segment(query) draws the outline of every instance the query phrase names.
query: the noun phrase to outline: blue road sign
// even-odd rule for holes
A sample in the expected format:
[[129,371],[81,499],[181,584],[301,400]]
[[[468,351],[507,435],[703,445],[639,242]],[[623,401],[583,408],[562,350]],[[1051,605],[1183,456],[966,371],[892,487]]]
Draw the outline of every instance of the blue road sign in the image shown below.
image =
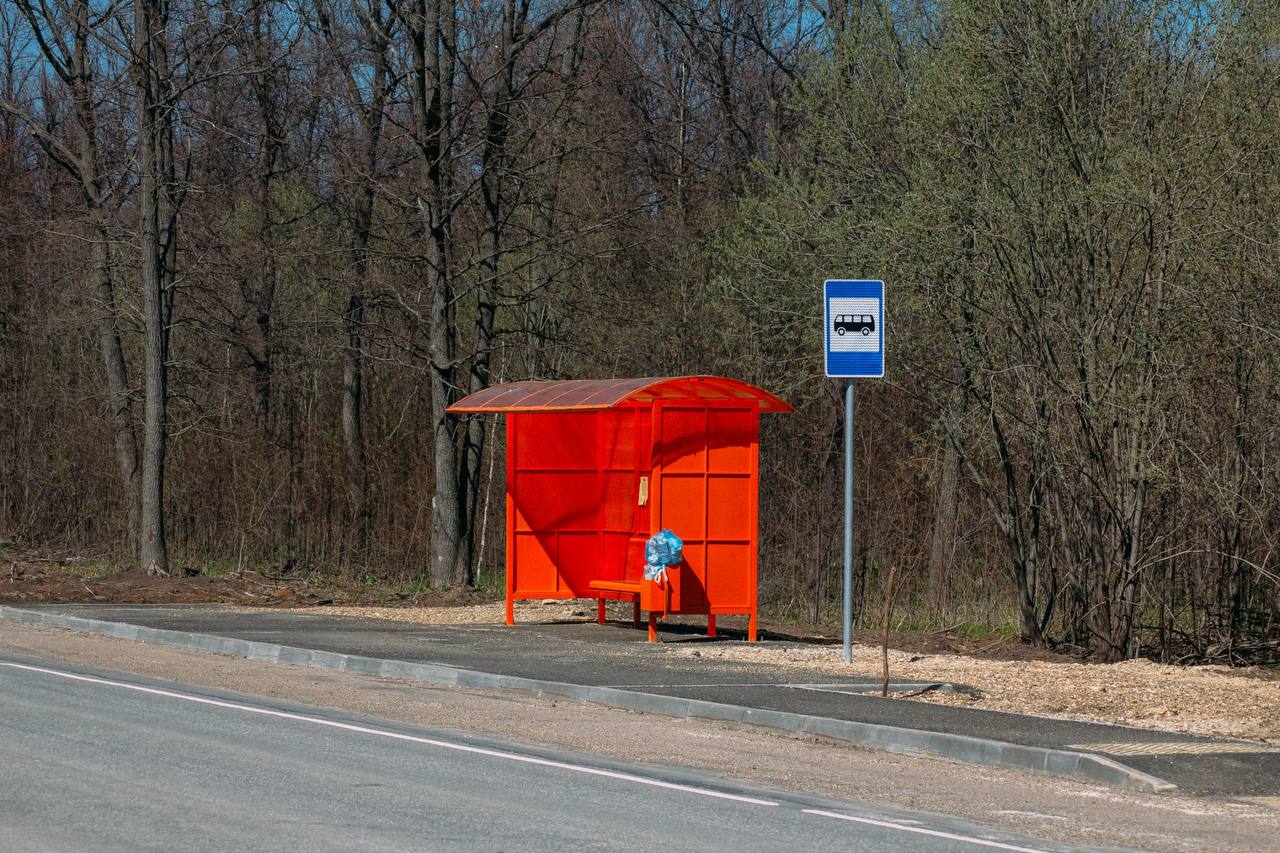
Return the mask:
[[885,307],[885,290],[883,280],[827,280],[824,284],[824,335],[826,376],[831,377],[879,378],[884,376]]

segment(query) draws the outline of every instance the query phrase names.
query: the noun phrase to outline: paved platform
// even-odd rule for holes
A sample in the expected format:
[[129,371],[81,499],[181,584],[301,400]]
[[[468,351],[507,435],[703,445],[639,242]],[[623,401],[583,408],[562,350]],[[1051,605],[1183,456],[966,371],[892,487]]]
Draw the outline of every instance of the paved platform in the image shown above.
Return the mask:
[[[206,606],[48,605],[37,609],[78,617],[377,658],[434,664],[509,676],[629,690],[761,709],[997,740],[1034,747],[1101,754],[1172,783],[1185,792],[1222,797],[1260,797],[1280,794],[1280,750],[1253,743],[884,698],[865,692],[878,680],[874,673],[852,673],[848,676],[701,657],[675,658],[644,642],[644,633],[623,625],[586,623],[426,626],[380,620]],[[701,643],[736,642],[710,639],[672,625],[661,636],[664,642]]]

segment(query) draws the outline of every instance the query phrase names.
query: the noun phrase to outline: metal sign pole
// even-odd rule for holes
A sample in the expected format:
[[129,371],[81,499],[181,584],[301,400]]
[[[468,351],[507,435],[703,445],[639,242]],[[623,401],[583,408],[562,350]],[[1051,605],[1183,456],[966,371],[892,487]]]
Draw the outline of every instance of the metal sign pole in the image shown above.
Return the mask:
[[843,661],[851,664],[852,652],[854,534],[854,436],[857,378],[884,378],[886,333],[885,284],[882,280],[829,279],[824,282],[823,333],[825,352],[825,373],[828,378],[846,378],[844,435],[845,453],[845,496],[843,570]]
[[844,429],[845,459],[844,484],[845,488],[844,503],[843,602],[843,661],[851,664],[852,622],[852,604],[854,533],[853,514],[854,508],[854,423],[856,406],[855,397],[856,380],[848,378],[845,393],[845,420]]

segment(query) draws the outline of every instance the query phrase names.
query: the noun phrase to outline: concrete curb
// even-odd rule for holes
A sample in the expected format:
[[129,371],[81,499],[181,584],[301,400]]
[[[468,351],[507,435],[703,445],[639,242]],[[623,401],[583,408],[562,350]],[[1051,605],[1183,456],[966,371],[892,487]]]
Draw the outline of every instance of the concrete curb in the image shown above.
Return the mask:
[[246,659],[421,681],[440,685],[492,690],[513,690],[537,696],[587,702],[625,710],[685,719],[693,718],[733,724],[741,728],[780,732],[799,737],[818,737],[897,753],[930,755],[967,763],[1016,769],[1140,791],[1161,792],[1176,789],[1176,785],[1096,754],[1022,745],[974,737],[776,711],[606,687],[580,685],[467,670],[443,665],[364,657],[211,635],[169,630],[0,606],[0,620],[58,627],[122,639],[230,655]]

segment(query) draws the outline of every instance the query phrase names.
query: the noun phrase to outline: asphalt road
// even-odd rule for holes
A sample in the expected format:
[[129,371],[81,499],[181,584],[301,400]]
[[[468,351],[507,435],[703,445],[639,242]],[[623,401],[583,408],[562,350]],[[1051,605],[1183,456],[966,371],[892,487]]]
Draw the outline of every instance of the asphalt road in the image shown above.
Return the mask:
[[[1076,743],[1178,742],[1208,746],[1215,740],[1185,734],[992,711],[924,702],[885,701],[878,696],[796,689],[787,683],[847,682],[849,677],[706,658],[680,660],[656,654],[641,639],[645,633],[625,627],[590,624],[418,625],[381,620],[207,606],[49,605],[29,609],[169,630],[186,631],[360,656],[440,664],[484,672],[579,684],[611,686],[742,706],[976,737],[1057,749],[1072,749]],[[1280,752],[1203,752],[1123,756],[1120,763],[1176,784],[1183,792],[1214,796],[1280,795]],[[681,635],[684,642],[707,642],[703,636]]]
[[0,655],[0,850],[565,850],[901,851],[1059,850],[1063,847],[996,834],[942,817],[779,794],[671,769],[646,767],[440,731],[411,728],[171,683]]

